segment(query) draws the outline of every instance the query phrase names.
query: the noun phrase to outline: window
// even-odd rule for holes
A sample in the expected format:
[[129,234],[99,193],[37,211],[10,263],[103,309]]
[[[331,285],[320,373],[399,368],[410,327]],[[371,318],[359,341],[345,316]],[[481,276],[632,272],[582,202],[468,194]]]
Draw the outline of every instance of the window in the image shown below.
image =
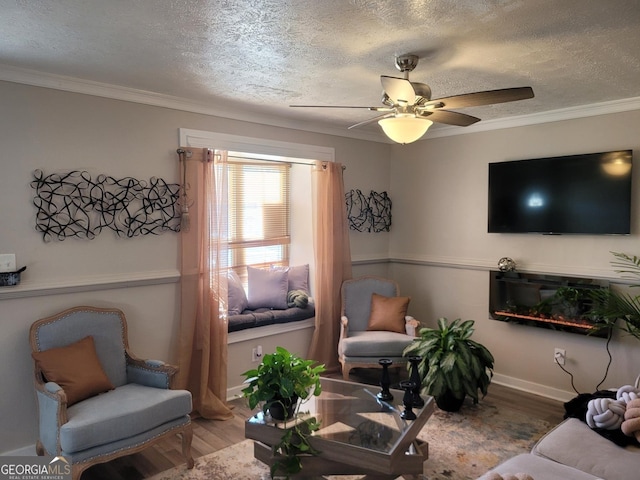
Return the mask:
[[241,278],[246,279],[246,266],[265,267],[273,265],[287,266],[289,262],[289,255],[291,239],[290,228],[290,165],[285,163],[265,162],[229,156],[228,161],[229,251],[229,264],[237,271]]
[[[309,165],[316,161],[335,161],[335,148],[265,139],[182,128],[179,128],[179,145],[197,148],[213,148],[229,151],[229,158],[247,159],[247,157],[289,162],[284,164],[289,167],[290,184],[289,199],[290,216],[289,227],[290,231],[289,264],[293,265],[310,263],[310,281],[313,282],[315,267],[314,263],[313,240],[311,214],[311,195],[312,187]],[[246,275],[246,268],[241,267],[237,270],[241,278]],[[280,165],[283,163],[268,162],[272,165]]]

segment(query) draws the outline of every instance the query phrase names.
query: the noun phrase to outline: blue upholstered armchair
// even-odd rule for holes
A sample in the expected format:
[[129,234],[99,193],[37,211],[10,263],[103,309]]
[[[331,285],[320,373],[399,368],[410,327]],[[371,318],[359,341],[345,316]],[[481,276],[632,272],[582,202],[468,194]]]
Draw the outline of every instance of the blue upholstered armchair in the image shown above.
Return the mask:
[[182,435],[182,451],[189,469],[195,464],[191,455],[192,428],[190,417],[192,402],[190,391],[171,389],[171,379],[178,369],[159,361],[140,360],[128,351],[127,328],[124,314],[121,310],[89,307],[76,307],[36,322],[30,328],[30,341],[35,364],[35,385],[39,414],[39,439],[37,443],[37,454],[63,456],[72,464],[72,479],[79,480],[83,471],[90,466],[139,451],[156,441],[178,433]]
[[340,337],[338,347],[339,360],[342,366],[343,379],[347,380],[351,369],[355,367],[380,368],[379,359],[386,358],[393,360],[393,366],[403,366],[408,361],[402,355],[404,348],[413,341],[419,324],[413,317],[406,315],[409,297],[398,297],[398,284],[388,279],[372,276],[365,276],[343,282],[341,293],[342,304]]

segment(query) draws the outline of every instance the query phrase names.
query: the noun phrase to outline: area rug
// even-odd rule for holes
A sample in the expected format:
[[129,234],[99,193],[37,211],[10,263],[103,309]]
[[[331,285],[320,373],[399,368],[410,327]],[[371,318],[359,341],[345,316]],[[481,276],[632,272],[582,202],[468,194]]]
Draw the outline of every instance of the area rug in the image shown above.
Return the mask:
[[[552,427],[547,422],[530,419],[515,410],[504,408],[499,409],[488,401],[483,401],[479,404],[466,403],[459,413],[449,413],[437,409],[418,436],[419,439],[429,443],[429,458],[424,464],[424,478],[430,480],[466,480],[475,479],[498,464],[515,455],[528,452],[536,441]],[[151,477],[152,480],[270,480],[267,466],[253,458],[253,443],[249,439],[222,450],[196,459],[194,470],[188,470],[182,465]],[[355,480],[363,477],[357,476],[329,476],[329,480]]]
[[428,480],[463,480],[476,479],[492,468],[515,455],[529,452],[538,439],[552,427],[548,422],[536,419],[531,419],[516,410],[504,408],[499,409],[486,400],[478,404],[466,403],[459,413],[450,413],[437,409],[417,438],[429,442],[429,457],[424,466],[424,474]]

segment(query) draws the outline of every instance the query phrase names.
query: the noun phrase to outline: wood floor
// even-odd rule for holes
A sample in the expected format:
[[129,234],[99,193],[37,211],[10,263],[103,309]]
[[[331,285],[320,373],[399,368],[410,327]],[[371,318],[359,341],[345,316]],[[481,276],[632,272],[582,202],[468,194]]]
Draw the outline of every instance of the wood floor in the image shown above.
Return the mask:
[[[158,443],[139,453],[117,459],[111,462],[94,466],[83,473],[82,480],[137,480],[147,478],[184,462],[181,452],[181,442],[179,436]],[[244,421],[251,413],[242,398],[231,401],[235,416],[231,421],[215,421],[200,419],[195,419],[193,423],[194,433],[192,448],[193,457],[196,458],[219,450],[244,440]],[[487,397],[494,405],[517,409],[533,418],[537,418],[554,425],[562,421],[564,410],[563,403],[495,384],[491,384]],[[379,378],[379,370],[352,370],[350,380],[377,385]],[[398,382],[406,373],[391,371],[391,383]]]

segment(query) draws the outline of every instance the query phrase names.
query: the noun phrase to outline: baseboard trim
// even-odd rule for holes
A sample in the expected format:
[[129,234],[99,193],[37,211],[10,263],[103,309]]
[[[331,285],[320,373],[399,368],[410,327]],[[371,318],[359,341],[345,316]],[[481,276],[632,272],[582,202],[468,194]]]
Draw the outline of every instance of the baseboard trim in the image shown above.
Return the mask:
[[0,452],[0,456],[37,456],[36,451],[36,446],[37,445],[33,444],[14,450],[1,453]]
[[495,372],[492,381],[492,382],[497,384],[515,389],[547,398],[563,402],[567,402],[577,395],[573,392],[562,390],[536,383],[523,380],[517,378],[504,375]]
[[[492,383],[522,391],[558,401],[567,402],[576,396],[575,392],[566,391],[536,383],[523,380],[500,374],[494,373]],[[239,385],[227,388],[227,402],[242,396],[243,385]]]
[[234,386],[227,389],[227,401],[230,401],[238,398],[243,396],[242,393],[242,389],[246,387],[246,386],[241,384],[241,385]]

